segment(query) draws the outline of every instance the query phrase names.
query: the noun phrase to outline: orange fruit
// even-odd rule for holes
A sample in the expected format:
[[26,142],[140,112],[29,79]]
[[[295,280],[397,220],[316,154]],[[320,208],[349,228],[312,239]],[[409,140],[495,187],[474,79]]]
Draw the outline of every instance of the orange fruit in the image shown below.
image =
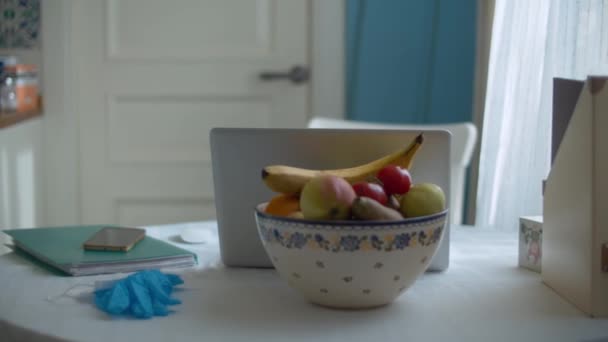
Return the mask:
[[280,216],[288,216],[291,214],[300,210],[299,197],[295,195],[291,194],[283,194],[275,196],[271,199],[266,207],[265,212],[271,215]]

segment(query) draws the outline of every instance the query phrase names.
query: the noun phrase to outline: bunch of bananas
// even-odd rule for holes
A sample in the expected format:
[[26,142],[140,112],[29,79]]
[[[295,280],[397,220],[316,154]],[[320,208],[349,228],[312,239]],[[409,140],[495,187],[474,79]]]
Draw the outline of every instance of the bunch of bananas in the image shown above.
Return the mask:
[[365,164],[349,168],[329,170],[314,170],[282,165],[274,165],[263,167],[261,174],[263,182],[273,191],[284,194],[299,194],[306,183],[315,177],[322,174],[328,174],[343,178],[351,184],[366,180],[374,176],[379,170],[388,165],[396,165],[406,169],[410,168],[414,157],[424,141],[423,134],[421,133],[411,141],[409,145],[383,157]]

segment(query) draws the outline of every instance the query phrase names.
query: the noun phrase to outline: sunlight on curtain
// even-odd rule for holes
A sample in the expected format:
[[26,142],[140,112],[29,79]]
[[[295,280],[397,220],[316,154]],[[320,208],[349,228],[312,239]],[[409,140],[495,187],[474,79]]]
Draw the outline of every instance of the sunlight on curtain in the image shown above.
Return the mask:
[[608,6],[603,0],[540,0],[536,1],[518,0],[496,0],[488,76],[485,110],[481,146],[476,225],[504,230],[517,230],[519,216],[542,214],[542,181],[548,174],[550,159],[550,136],[552,92],[552,78],[557,77],[583,79],[589,74],[608,74],[606,64],[608,57],[607,43],[608,21],[606,21]]

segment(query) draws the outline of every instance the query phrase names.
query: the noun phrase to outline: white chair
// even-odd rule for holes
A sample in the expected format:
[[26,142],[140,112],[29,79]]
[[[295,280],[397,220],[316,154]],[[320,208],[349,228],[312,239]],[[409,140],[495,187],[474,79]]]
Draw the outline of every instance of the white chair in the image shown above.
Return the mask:
[[371,122],[353,121],[320,117],[313,117],[307,124],[307,128],[335,128],[368,129],[413,129],[417,130],[432,129],[443,129],[448,131],[452,134],[451,155],[451,175],[450,204],[451,208],[450,219],[451,223],[456,224],[462,224],[463,210],[465,198],[465,183],[466,169],[470,163],[477,138],[477,129],[472,123],[468,122],[448,124],[390,124]]

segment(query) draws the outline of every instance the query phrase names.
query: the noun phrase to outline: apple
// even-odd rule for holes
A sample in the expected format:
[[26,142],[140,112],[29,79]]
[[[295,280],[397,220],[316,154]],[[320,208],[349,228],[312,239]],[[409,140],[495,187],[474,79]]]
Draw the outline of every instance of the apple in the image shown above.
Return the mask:
[[375,200],[383,205],[388,205],[388,199],[383,187],[378,184],[374,183],[364,182],[353,184],[353,188],[356,194],[361,197],[367,197]]
[[430,183],[419,183],[412,186],[408,192],[401,197],[401,201],[400,210],[404,217],[416,217],[430,215],[443,211],[445,208],[445,195],[442,189],[438,185]]
[[412,179],[410,174],[408,170],[394,165],[387,165],[380,170],[377,175],[378,180],[383,183],[383,187],[387,195],[398,194],[404,194],[408,192],[410,188],[412,183]]
[[349,218],[351,205],[356,197],[356,194],[351,185],[343,178],[332,175],[320,175],[313,178],[304,186],[300,195],[300,206],[302,214],[305,219],[324,220],[341,220]]

